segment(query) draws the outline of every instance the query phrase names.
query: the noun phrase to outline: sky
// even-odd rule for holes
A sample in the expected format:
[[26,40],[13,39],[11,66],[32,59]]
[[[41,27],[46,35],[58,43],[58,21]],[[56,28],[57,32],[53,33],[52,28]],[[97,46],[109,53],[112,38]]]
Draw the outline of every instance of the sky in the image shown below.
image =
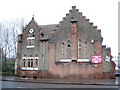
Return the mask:
[[19,18],[23,18],[28,22],[31,20],[33,15],[34,15],[35,20],[37,21],[39,25],[56,24],[58,24],[62,19],[62,18],[66,16],[66,13],[68,13],[72,6],[76,6],[77,9],[79,9],[79,11],[83,13],[83,16],[86,16],[87,19],[90,19],[90,22],[93,22],[93,25],[98,27],[98,29],[101,29],[102,35],[104,39],[103,40],[103,45],[106,45],[107,47],[111,47],[111,52],[113,56],[116,56],[118,53],[118,4],[119,0],[0,0],[0,22],[3,22],[7,21],[9,22],[15,20]]

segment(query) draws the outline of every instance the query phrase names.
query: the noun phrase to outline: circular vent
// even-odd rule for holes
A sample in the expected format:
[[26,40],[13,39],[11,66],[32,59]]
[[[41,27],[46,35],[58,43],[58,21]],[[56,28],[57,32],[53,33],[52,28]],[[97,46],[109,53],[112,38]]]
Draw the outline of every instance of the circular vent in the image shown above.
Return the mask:
[[32,29],[30,29],[29,32],[32,33],[35,31]]

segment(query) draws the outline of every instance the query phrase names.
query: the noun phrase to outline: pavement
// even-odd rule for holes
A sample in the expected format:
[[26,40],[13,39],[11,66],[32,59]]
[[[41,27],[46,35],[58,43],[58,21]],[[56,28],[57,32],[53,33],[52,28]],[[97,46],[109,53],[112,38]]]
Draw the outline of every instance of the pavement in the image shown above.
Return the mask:
[[75,80],[61,79],[51,79],[37,78],[39,79],[28,78],[14,77],[4,76],[6,77],[2,77],[2,81],[9,81],[18,82],[22,82],[37,83],[42,83],[57,84],[68,84],[83,85],[107,85],[118,86],[118,81],[115,79],[95,79],[87,80],[89,79],[85,80]]

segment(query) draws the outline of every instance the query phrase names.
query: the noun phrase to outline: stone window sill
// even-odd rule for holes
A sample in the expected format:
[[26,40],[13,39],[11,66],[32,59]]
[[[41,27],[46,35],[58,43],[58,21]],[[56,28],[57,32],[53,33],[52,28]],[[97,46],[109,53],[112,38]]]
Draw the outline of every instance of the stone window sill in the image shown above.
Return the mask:
[[34,48],[36,46],[33,45],[31,46],[27,46],[27,48]]

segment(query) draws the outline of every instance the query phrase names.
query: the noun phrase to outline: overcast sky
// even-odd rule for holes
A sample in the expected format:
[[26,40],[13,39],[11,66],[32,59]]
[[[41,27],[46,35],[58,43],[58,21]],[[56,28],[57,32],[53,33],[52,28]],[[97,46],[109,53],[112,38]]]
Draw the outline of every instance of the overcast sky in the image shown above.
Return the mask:
[[68,13],[72,6],[76,6],[77,9],[79,9],[79,11],[83,13],[84,16],[86,16],[86,18],[90,19],[90,22],[93,22],[95,26],[97,25],[99,30],[100,29],[101,29],[103,38],[104,38],[103,43],[103,45],[107,45],[107,47],[111,47],[112,54],[113,56],[117,55],[118,51],[118,1],[120,0],[0,0],[0,22],[2,22],[14,20],[18,18],[24,17],[28,22],[31,20],[33,13],[35,19],[38,23],[39,25],[54,24],[58,24],[62,19],[62,18],[66,16],[66,13]]

